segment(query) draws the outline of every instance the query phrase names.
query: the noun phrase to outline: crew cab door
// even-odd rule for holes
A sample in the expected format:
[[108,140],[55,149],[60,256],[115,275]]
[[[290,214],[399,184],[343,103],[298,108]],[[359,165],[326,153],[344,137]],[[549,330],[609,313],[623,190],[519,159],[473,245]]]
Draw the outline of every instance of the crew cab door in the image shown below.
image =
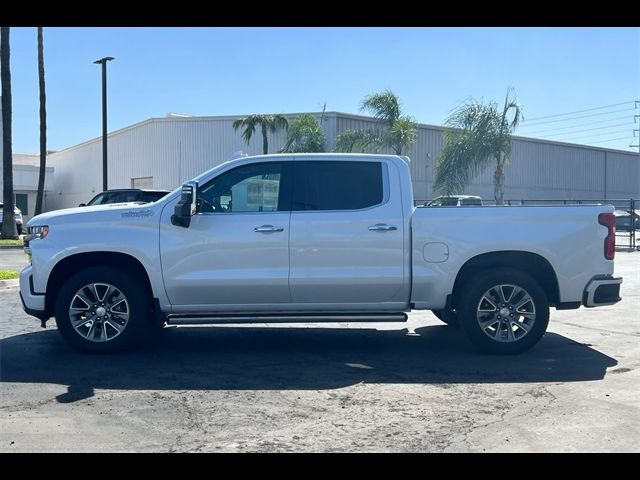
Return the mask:
[[192,216],[189,229],[162,223],[160,241],[162,264],[165,287],[174,311],[248,310],[257,305],[290,303],[288,279],[289,269],[289,233],[292,162],[251,162],[228,170],[198,187],[198,213]]
[[408,300],[409,286],[405,278],[405,255],[403,215],[397,168],[391,163],[381,160],[360,159],[352,161],[333,161],[329,158],[321,160],[295,160],[294,165],[293,197],[290,230],[290,286],[292,302],[324,309],[369,310],[373,309],[398,308],[395,302]]

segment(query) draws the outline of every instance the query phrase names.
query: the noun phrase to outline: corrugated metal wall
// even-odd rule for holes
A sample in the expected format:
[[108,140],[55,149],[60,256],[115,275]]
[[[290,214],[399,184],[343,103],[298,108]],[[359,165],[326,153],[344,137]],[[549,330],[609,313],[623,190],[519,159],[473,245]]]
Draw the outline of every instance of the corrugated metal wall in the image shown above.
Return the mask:
[[[232,127],[233,118],[225,119],[193,118],[152,119],[108,135],[108,188],[130,188],[132,178],[152,176],[154,189],[174,189],[183,182],[231,158],[234,152],[241,150],[251,155],[263,153],[261,132],[256,132],[248,145],[242,140],[240,131],[235,132]],[[86,202],[102,189],[102,160],[101,139],[96,139],[80,145],[49,155],[49,164],[55,166],[56,178],[55,195],[51,196],[50,208],[66,208]],[[284,142],[284,132],[269,134],[269,151],[273,153],[281,149]]]
[[611,152],[601,152],[604,164],[606,160],[607,198],[640,198],[640,154],[628,154],[609,151]]
[[[591,149],[515,139],[512,146],[512,159],[505,171],[505,198],[514,199],[535,199],[539,198],[560,199],[589,199],[604,198],[604,168],[602,152]],[[474,179],[467,191],[472,194],[480,194],[485,198],[493,198],[493,166]]]
[[[516,138],[513,142],[512,159],[506,170],[505,199],[604,199],[640,197],[640,155],[608,150]],[[465,193],[480,195],[484,198],[493,199],[493,166],[473,180]]]
[[102,181],[101,177],[102,153],[100,140],[95,140],[48,155],[47,164],[54,167],[55,179],[54,188],[47,198],[48,208],[52,210],[77,206],[81,203],[85,203],[101,190]]
[[[242,140],[240,131],[233,131],[232,124],[235,117],[193,117],[183,118],[169,117],[149,120],[109,134],[109,188],[130,188],[132,178],[153,176],[153,188],[170,189],[210,168],[231,158],[234,152],[241,150],[249,155],[262,153],[262,140],[260,131],[256,131],[249,145]],[[516,138],[513,143],[512,160],[506,171],[505,199],[588,199],[640,197],[640,155],[603,149]],[[101,189],[101,141],[99,138],[50,155],[48,164],[55,167],[55,190],[49,197],[49,208],[64,208],[86,202]],[[433,198],[432,183],[436,159],[442,147],[442,128],[422,125],[419,129],[417,142],[406,154],[411,157],[411,171],[416,201]],[[327,150],[331,150],[337,135],[350,128],[372,128],[376,122],[366,117],[329,112],[323,116]],[[472,181],[464,193],[480,195],[488,200],[493,198],[492,169],[488,169]],[[283,147],[285,135],[281,130],[269,136],[269,153],[275,153]],[[322,114],[314,113],[319,121]]]

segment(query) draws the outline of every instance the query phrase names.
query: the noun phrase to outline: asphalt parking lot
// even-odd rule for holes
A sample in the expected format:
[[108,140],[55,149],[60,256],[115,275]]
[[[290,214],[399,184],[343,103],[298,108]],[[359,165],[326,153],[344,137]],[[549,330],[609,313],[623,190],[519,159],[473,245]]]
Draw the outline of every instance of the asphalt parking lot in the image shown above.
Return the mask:
[[[622,302],[612,307],[552,312],[549,332],[534,350],[515,357],[482,356],[472,352],[455,330],[440,323],[431,313],[412,313],[408,324],[371,324],[350,329],[343,326],[263,327],[175,327],[163,329],[158,339],[141,351],[111,356],[86,356],[68,349],[51,321],[44,330],[21,310],[17,287],[0,288],[0,451],[423,451],[427,452],[554,451],[640,452],[640,253],[617,252],[617,274],[623,275]],[[0,251],[0,267],[25,260],[20,251]]]

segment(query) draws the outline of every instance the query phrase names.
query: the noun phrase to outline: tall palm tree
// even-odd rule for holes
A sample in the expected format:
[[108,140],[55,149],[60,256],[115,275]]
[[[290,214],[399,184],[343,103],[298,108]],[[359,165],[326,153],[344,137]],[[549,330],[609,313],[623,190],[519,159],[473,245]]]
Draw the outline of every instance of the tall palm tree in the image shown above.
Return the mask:
[[512,134],[523,119],[522,108],[511,96],[512,90],[508,89],[502,110],[498,110],[497,102],[490,102],[486,104],[471,99],[453,112],[446,121],[447,128],[444,133],[444,145],[437,163],[434,184],[434,189],[439,193],[447,195],[461,193],[472,177],[495,161],[494,182],[494,196],[497,205],[504,205],[504,170],[510,158],[512,141]]
[[336,138],[335,149],[342,152],[365,151],[377,151],[383,148],[390,148],[395,154],[400,155],[412,146],[417,138],[417,125],[411,117],[402,115],[399,97],[389,90],[367,96],[361,104],[360,110],[370,112],[379,122],[382,128],[370,129],[352,129],[344,131]]
[[394,93],[387,89],[385,91],[367,96],[363,101],[361,105],[361,109],[372,113],[374,117],[383,122],[390,128],[401,115],[400,100]]
[[325,136],[321,126],[313,115],[307,114],[303,114],[296,117],[289,125],[287,132],[287,137],[282,152],[286,153],[309,152],[323,152],[324,148]]
[[267,131],[274,133],[277,129],[282,128],[286,130],[288,127],[288,121],[282,114],[270,114],[262,115],[257,114],[238,119],[233,122],[234,131],[243,128],[242,137],[248,145],[258,125],[261,129],[263,144],[263,154],[268,154],[268,144]]
[[10,57],[10,27],[0,27],[0,69],[2,100],[3,155],[3,219],[0,237],[14,239],[18,237],[17,232],[17,227],[14,218],[14,200],[13,181],[12,158],[12,109],[11,86]]
[[38,183],[35,208],[35,215],[42,213],[43,204],[44,188],[46,169],[46,102],[45,77],[43,47],[43,27],[37,27],[38,70],[39,84],[39,103],[40,125],[40,161]]

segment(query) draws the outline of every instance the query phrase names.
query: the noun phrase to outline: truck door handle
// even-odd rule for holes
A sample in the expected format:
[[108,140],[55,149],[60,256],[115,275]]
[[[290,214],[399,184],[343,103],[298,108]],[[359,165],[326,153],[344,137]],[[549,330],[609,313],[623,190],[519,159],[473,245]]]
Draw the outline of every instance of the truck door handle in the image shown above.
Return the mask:
[[260,233],[265,233],[282,232],[284,229],[281,227],[276,227],[272,225],[264,225],[254,228],[254,231]]
[[397,226],[386,225],[388,224],[385,224],[379,223],[368,227],[368,230],[373,231],[393,231],[397,230]]

